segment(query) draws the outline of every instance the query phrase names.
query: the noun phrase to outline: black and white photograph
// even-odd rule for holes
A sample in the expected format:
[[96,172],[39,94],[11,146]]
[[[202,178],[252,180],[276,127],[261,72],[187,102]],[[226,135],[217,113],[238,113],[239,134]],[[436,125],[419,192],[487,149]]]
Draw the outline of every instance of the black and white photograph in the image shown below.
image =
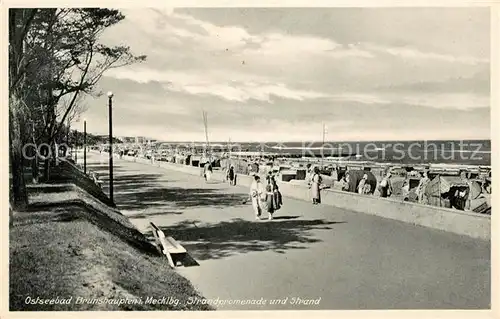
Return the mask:
[[492,243],[492,166],[496,156],[494,151],[493,59],[498,9],[487,3],[450,6],[328,6],[312,3],[292,7],[249,3],[194,6],[176,4],[92,5],[43,6],[43,2],[22,6],[10,1],[2,4],[5,61],[4,84],[4,141],[5,207],[9,201],[9,215],[4,214],[7,297],[5,313],[52,311],[180,311],[391,310],[429,310],[469,310],[492,319]]

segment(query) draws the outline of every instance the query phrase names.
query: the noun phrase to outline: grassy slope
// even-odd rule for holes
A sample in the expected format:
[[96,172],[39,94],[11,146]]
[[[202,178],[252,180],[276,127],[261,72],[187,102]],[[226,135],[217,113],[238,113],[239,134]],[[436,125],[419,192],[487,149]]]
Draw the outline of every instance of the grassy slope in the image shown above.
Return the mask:
[[[195,290],[189,281],[170,268],[165,258],[156,254],[137,230],[133,228],[127,218],[77,189],[59,189],[58,191],[32,197],[33,206],[30,212],[14,213],[12,226],[10,230],[10,311],[24,310],[211,310],[207,305],[185,305],[189,298],[202,298]],[[101,304],[75,303],[78,297],[87,298],[116,299],[125,298],[145,301],[149,297],[157,298],[170,297],[180,299],[178,304],[149,305],[145,304],[121,305],[105,303]],[[74,297],[71,305],[32,305],[24,303],[28,296],[35,298],[65,298]]]

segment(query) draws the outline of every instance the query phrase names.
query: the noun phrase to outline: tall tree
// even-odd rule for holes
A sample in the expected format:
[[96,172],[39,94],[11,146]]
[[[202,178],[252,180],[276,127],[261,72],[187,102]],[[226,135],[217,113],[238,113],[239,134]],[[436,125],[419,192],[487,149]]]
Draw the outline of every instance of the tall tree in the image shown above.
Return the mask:
[[23,166],[24,162],[22,137],[25,132],[25,119],[28,112],[27,107],[21,93],[24,89],[26,77],[26,70],[32,62],[26,54],[25,40],[35,18],[38,9],[23,9],[19,10],[9,10],[9,138],[10,172],[12,176],[11,200],[14,208],[20,210],[24,209],[28,203]]
[[[96,85],[106,71],[110,69],[144,61],[146,57],[133,55],[128,46],[108,46],[100,42],[101,35],[108,28],[122,21],[125,17],[118,10],[86,8],[64,8],[60,9],[9,9],[10,80],[9,84],[11,139],[11,162],[13,178],[14,197],[16,202],[26,202],[26,197],[22,169],[22,152],[23,136],[27,140],[46,143],[53,146],[56,138],[65,130],[67,121],[81,112],[81,101],[85,95],[101,95],[95,89]],[[48,178],[48,160],[44,176]]]

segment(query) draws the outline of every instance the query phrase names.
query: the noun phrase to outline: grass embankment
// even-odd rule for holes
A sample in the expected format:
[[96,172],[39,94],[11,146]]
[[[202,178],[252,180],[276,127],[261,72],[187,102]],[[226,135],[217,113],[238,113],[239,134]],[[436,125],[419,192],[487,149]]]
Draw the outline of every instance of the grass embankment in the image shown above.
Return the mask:
[[[207,305],[190,305],[186,302],[191,298],[202,298],[195,290],[189,281],[170,268],[166,260],[124,216],[114,209],[107,206],[73,185],[42,185],[31,191],[31,206],[28,212],[14,212],[10,234],[10,310],[172,310],[211,310]],[[28,296],[32,299],[72,299],[70,304],[52,304],[43,305],[26,303]],[[161,304],[148,304],[148,298],[160,299]],[[118,305],[119,300],[136,303]],[[94,301],[79,302],[83,298]]]

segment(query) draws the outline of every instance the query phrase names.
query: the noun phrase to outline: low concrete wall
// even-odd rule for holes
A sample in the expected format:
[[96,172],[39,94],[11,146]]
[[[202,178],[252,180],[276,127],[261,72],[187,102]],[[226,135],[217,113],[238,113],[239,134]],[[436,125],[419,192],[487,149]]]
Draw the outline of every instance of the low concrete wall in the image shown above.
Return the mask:
[[[357,212],[369,214],[413,224],[482,239],[489,240],[491,232],[491,216],[431,206],[372,196],[327,189],[322,191],[322,204],[333,206]],[[278,183],[283,196],[307,201],[311,200],[310,191],[306,186],[282,182]],[[162,162],[155,162],[154,165],[160,167],[193,175],[200,175],[200,168],[191,166]],[[241,186],[250,186],[253,177],[245,175],[238,175],[237,184]],[[123,157],[127,160],[152,165],[152,160],[128,157]],[[215,170],[212,178],[222,180],[223,173]]]
[[[372,196],[327,189],[322,191],[322,204],[329,205],[353,211],[369,214],[413,224],[455,233],[481,239],[490,239],[491,227],[491,216],[485,215],[426,205]],[[283,195],[289,197],[310,200],[310,196],[309,189],[303,186],[284,183],[279,183]]]

